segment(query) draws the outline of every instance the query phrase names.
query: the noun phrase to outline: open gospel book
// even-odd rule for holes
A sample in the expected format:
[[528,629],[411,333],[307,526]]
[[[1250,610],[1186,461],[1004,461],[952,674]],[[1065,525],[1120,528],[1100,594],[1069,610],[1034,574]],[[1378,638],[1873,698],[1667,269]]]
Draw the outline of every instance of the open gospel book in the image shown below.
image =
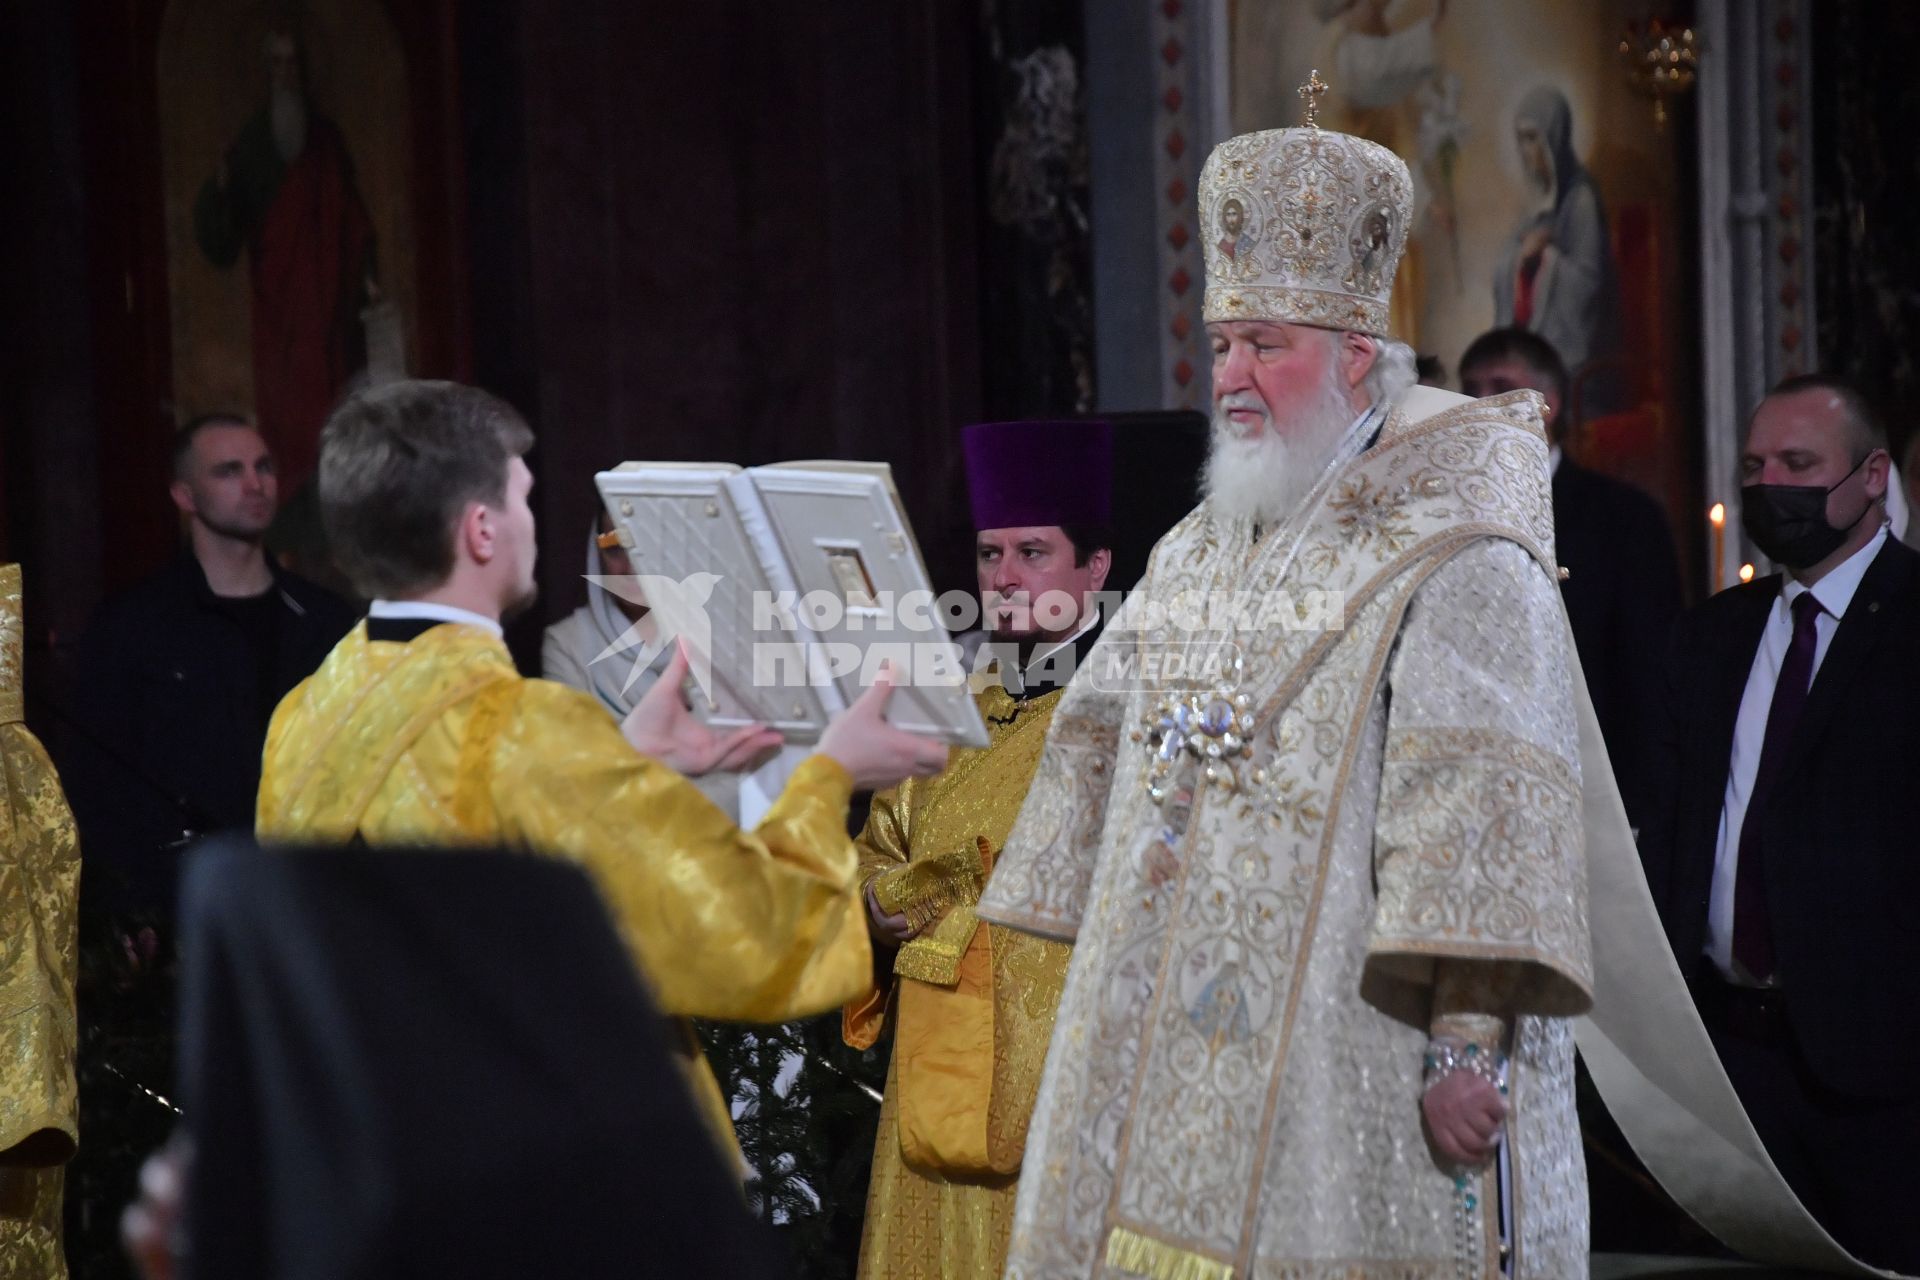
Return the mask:
[[984,747],[988,738],[968,685],[959,650],[939,623],[928,575],[886,464],[813,460],[744,469],[731,464],[628,462],[595,478],[662,642],[685,639],[700,688],[694,709],[716,727],[763,722],[797,743],[815,742],[830,718],[857,698],[886,661],[893,664],[896,684],[887,719],[900,728],[957,745]]

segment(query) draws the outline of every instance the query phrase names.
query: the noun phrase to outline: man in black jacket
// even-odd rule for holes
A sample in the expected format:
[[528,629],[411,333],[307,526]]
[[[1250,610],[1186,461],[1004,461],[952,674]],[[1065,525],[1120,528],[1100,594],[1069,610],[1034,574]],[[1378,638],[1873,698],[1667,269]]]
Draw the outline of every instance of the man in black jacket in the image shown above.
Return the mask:
[[176,436],[171,497],[188,522],[189,545],[158,573],[103,603],[83,636],[77,653],[73,724],[64,735],[65,767],[93,885],[141,901],[166,900],[174,868],[166,854],[191,833],[251,829],[266,726],[279,698],[313,670],[352,624],[351,610],[337,597],[275,565],[261,542],[278,504],[273,458],[260,434],[242,418],[213,414],[188,423]]
[[1538,391],[1546,400],[1557,560],[1568,571],[1562,593],[1585,678],[1631,822],[1641,827],[1649,781],[1642,764],[1647,744],[1657,722],[1661,670],[1671,625],[1682,606],[1680,576],[1667,520],[1654,500],[1633,486],[1581,466],[1562,454],[1569,375],[1556,350],[1537,334],[1509,327],[1484,333],[1468,347],[1459,364],[1463,392],[1479,398],[1524,388]]
[[1913,1215],[1913,1153],[1920,1148],[1920,1050],[1910,976],[1920,969],[1920,845],[1907,804],[1920,747],[1920,555],[1890,538],[1883,522],[1889,464],[1884,435],[1861,396],[1837,380],[1810,376],[1786,382],[1761,402],[1743,452],[1743,523],[1755,546],[1786,571],[1721,593],[1687,614],[1676,628],[1664,722],[1650,766],[1659,784],[1641,844],[1650,886],[1722,1061],[1777,1166],[1824,1227],[1865,1261],[1909,1273],[1920,1271],[1920,1230]]

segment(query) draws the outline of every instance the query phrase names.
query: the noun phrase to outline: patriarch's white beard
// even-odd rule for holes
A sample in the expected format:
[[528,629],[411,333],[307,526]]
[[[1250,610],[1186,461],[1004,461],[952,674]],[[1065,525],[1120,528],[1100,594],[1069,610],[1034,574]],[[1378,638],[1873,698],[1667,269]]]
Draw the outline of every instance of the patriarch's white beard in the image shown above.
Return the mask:
[[[1261,400],[1247,392],[1224,396],[1215,406],[1212,440],[1204,478],[1204,493],[1217,510],[1231,518],[1250,520],[1266,529],[1278,526],[1290,518],[1315,485],[1356,415],[1349,396],[1330,360],[1320,392],[1311,405],[1293,421],[1278,429]],[[1225,415],[1234,407],[1259,409],[1263,416],[1258,430],[1246,431]]]

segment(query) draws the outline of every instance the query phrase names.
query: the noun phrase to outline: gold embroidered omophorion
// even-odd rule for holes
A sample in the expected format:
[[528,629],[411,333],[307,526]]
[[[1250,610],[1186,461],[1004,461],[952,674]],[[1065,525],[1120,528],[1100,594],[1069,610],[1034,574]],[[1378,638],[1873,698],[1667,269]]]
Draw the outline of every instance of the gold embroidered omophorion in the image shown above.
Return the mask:
[[0,1280],[56,1280],[67,1275],[62,1244],[63,1165],[75,1151],[78,1135],[74,1057],[76,1046],[76,921],[80,855],[74,822],[50,759],[22,719],[22,620],[20,567],[0,565],[0,833],[5,839],[0,854]]
[[891,979],[846,1008],[846,1040],[857,1047],[873,1044],[890,1013],[896,1038],[877,1138],[859,1272],[871,1280],[998,1279],[1004,1262],[1026,1132],[1070,950],[1068,945],[981,923],[972,910],[1033,777],[1059,692],[1044,693],[1017,704],[995,683],[978,696],[992,739],[985,749],[955,753],[947,771],[931,781],[911,781],[877,797],[860,845],[862,878],[872,879],[880,905],[926,926],[895,958]]
[[[276,710],[266,744],[256,826],[263,842],[345,844],[358,837],[373,846],[506,846],[576,862],[593,878],[657,1003],[669,1014],[774,1023],[835,1008],[869,986],[872,957],[855,877],[856,855],[844,827],[852,780],[839,765],[819,755],[803,762],[756,831],[745,833],[674,769],[635,753],[594,698],[552,682],[520,678],[502,642],[479,627],[436,625],[407,644],[369,640],[363,623]],[[688,1034],[688,1072],[703,1113],[717,1134],[732,1144],[729,1109]]]

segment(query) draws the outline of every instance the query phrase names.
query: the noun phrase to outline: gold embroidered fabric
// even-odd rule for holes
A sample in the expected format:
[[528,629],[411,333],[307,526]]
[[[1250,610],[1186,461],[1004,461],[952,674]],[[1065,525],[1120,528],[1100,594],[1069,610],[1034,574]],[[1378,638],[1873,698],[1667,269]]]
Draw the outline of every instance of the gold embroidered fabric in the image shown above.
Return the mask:
[[0,1280],[53,1280],[67,1275],[62,1243],[63,1164],[74,1152],[78,1136],[74,1057],[77,1040],[75,990],[80,853],[74,822],[50,758],[20,718],[22,626],[19,565],[0,566],[0,834],[5,835],[0,854]]
[[[850,1043],[872,1043],[888,1013],[897,1019],[895,1045],[877,1137],[860,1263],[861,1277],[998,1280],[1004,1261],[1025,1137],[1070,951],[1064,944],[977,922],[968,904],[957,904],[935,923],[935,930],[958,920],[968,937],[953,939],[969,952],[954,988],[920,981],[902,968],[895,971],[894,991],[877,991],[848,1008],[845,1026]],[[983,842],[990,851],[1002,845],[1036,768],[1059,693],[1050,693],[1016,705],[996,684],[978,695],[992,740],[984,750],[955,752],[947,771],[934,780],[912,781],[878,797],[860,844],[863,876],[887,875]],[[967,976],[977,958],[982,988]]]
[[1212,1260],[1121,1227],[1115,1227],[1108,1236],[1105,1258],[1108,1267],[1120,1274],[1145,1277],[1149,1280],[1232,1280],[1232,1266]]
[[0,565],[0,723],[18,723],[24,718],[24,615],[22,599],[23,583],[19,564]]
[[[1145,856],[1167,819],[1145,788],[1149,751],[1125,732],[1145,718],[1147,697],[1067,693],[1057,718],[1069,752],[1117,735],[1117,762],[1098,802],[1082,802],[1077,781],[1043,770],[978,909],[985,919],[1077,937],[1032,1128],[1007,1271],[1009,1277],[1156,1274],[1116,1269],[1108,1241],[1155,1267],[1222,1268],[1236,1277],[1458,1277],[1454,1181],[1428,1151],[1418,1109],[1437,961],[1539,971],[1537,982],[1503,982],[1516,995],[1513,1138],[1520,1177],[1520,1277],[1563,1277],[1584,1248],[1584,1172],[1572,1119],[1572,1042],[1561,1013],[1581,1002],[1587,968],[1577,828],[1532,808],[1579,771],[1563,616],[1554,579],[1545,442],[1533,396],[1476,401],[1415,388],[1390,413],[1380,439],[1287,524],[1260,537],[1202,507],[1157,547],[1143,590],[1162,599],[1180,591],[1339,592],[1337,628],[1252,628],[1219,638],[1240,650],[1254,722],[1235,786],[1198,786],[1172,850],[1178,873],[1158,883]],[[1098,643],[1150,646],[1190,636],[1114,628]],[[1464,811],[1435,779],[1448,770],[1474,792]],[[1484,1256],[1469,1267],[1491,1267],[1492,1234],[1477,1232]]]
[[[852,783],[841,766],[818,755],[803,762],[762,824],[744,833],[681,774],[634,751],[592,697],[547,681],[521,679],[499,639],[472,626],[438,625],[406,645],[366,639],[364,624],[348,635],[314,675],[288,695],[274,715],[265,747],[257,826],[263,842],[345,843],[358,833],[371,845],[503,845],[576,862],[593,878],[655,999],[668,1014],[776,1023],[834,1008],[869,985],[871,952],[855,874],[857,858],[843,826]],[[702,1110],[717,1132],[732,1140],[726,1105],[703,1060],[692,1077]]]
[[904,914],[916,928],[927,928],[957,906],[970,906],[976,902],[986,877],[986,866],[982,852],[977,843],[908,862],[875,878],[873,886],[876,903],[889,914]]
[[985,883],[992,848],[984,835],[972,846],[928,855],[876,876],[871,885],[875,902],[886,913],[904,915],[920,933],[897,949],[893,969],[896,975],[950,988],[959,980],[959,970],[979,928],[973,908]]

